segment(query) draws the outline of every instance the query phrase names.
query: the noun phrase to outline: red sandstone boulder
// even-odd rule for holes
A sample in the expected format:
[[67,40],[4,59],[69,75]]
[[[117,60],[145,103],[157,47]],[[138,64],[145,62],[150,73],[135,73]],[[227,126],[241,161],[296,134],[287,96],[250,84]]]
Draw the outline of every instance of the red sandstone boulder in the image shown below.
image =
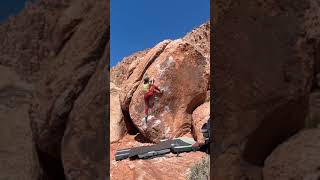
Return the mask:
[[[207,64],[206,58],[191,45],[182,40],[177,40],[170,43],[146,71],[146,74],[155,80],[155,84],[165,92],[161,95],[157,95],[154,100],[154,106],[152,110],[152,114],[159,122],[157,134],[151,133],[154,135],[148,136],[149,132],[143,131],[149,140],[156,141],[165,138],[178,137],[190,132],[192,119],[191,115],[195,108],[205,101],[208,83],[208,79],[206,77],[205,68]],[[141,120],[144,118],[144,93],[142,81],[140,81],[142,74],[140,74],[140,78],[135,81],[137,87],[135,92],[133,93],[132,100],[129,107],[129,112],[133,122],[139,129],[142,129],[143,124]]]
[[201,129],[204,124],[208,122],[208,120],[210,117],[210,102],[206,102],[195,109],[192,114],[192,127],[194,139],[199,143],[204,143],[205,141],[205,140],[202,133],[201,134]]
[[122,90],[113,83],[110,83],[110,127],[111,131],[110,132],[110,143],[116,142],[122,138],[126,131],[125,123],[124,121],[124,117],[122,113],[121,107],[120,105],[119,94],[121,91]]
[[141,58],[139,62],[134,69],[132,73],[123,83],[122,91],[120,95],[121,106],[124,111],[128,111],[129,109],[129,105],[132,98],[133,94],[136,90],[144,74],[149,67],[158,57],[164,50],[166,47],[170,42],[170,40],[164,40],[158,44],[153,48],[149,50],[147,54]]
[[182,39],[195,47],[196,50],[200,52],[203,56],[207,58],[208,62],[210,59],[210,23],[208,22],[194,29],[190,32],[185,35]]
[[144,56],[148,53],[149,49],[145,49],[147,50],[140,51],[133,54],[129,56],[122,59],[116,66],[112,67],[111,71],[110,72],[110,82],[114,83],[117,86],[121,88],[123,84],[125,87],[125,83],[124,83],[130,76],[136,68],[139,63],[144,60]]

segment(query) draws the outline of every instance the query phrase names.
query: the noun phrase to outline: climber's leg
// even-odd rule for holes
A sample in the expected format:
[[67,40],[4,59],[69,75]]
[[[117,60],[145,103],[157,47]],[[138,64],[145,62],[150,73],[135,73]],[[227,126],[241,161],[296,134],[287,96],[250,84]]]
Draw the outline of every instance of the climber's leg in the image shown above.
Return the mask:
[[145,121],[147,121],[148,114],[149,110],[149,105],[150,101],[151,93],[147,92],[149,93],[147,93],[144,95],[145,107]]

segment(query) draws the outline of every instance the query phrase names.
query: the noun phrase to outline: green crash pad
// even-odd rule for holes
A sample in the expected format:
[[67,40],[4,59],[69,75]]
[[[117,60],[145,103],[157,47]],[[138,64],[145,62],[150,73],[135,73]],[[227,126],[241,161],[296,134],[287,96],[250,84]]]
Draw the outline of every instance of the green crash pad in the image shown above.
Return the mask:
[[193,138],[189,138],[183,137],[181,138],[177,138],[173,139],[174,143],[172,145],[171,149],[173,153],[177,153],[188,152],[195,150],[192,146],[192,145],[196,143]]

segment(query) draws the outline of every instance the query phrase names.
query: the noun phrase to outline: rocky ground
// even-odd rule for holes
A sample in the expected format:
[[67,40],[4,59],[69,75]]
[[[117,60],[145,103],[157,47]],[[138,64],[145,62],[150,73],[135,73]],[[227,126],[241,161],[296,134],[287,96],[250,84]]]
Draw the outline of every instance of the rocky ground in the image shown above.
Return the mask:
[[112,180],[139,179],[147,180],[160,179],[158,180],[174,179],[183,180],[187,179],[188,172],[190,171],[190,168],[200,161],[202,157],[206,156],[206,153],[199,152],[181,153],[178,158],[175,154],[166,154],[165,156],[157,157],[153,159],[145,160],[137,160],[131,161],[129,160],[115,161],[115,154],[117,149],[121,149],[140,146],[144,146],[151,145],[151,143],[142,143],[136,140],[137,135],[128,135],[122,138],[119,142],[110,145],[110,176]]

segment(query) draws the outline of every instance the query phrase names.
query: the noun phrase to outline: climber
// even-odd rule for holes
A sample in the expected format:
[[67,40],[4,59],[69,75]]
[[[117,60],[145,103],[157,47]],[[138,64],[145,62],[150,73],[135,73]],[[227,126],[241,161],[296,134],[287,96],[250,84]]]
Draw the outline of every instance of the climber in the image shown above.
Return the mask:
[[155,85],[154,84],[154,80],[150,80],[148,76],[145,76],[144,79],[143,85],[145,92],[144,96],[145,106],[145,122],[147,122],[148,114],[150,103],[150,98],[155,95],[156,92],[162,94],[163,92],[163,90],[161,90]]

